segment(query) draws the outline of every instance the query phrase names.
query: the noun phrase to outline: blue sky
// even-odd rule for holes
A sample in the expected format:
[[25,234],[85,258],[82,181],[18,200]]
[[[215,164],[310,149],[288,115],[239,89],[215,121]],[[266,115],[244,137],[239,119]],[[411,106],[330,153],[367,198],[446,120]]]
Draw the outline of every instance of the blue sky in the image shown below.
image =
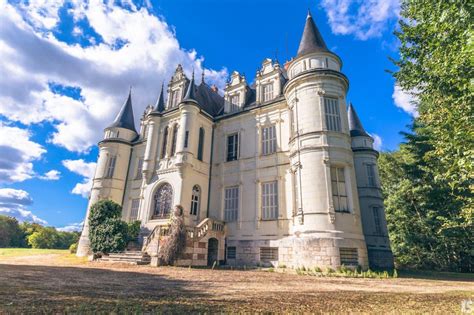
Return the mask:
[[223,0],[104,1],[0,1],[0,133],[0,214],[12,215],[22,220],[35,221],[69,230],[81,228],[97,154],[96,143],[102,138],[102,131],[113,119],[126,97],[129,85],[133,85],[133,102],[137,121],[147,104],[154,103],[162,81],[168,81],[177,64],[181,63],[189,75],[193,67],[198,75],[205,69],[206,81],[223,87],[230,73],[235,70],[244,73],[250,82],[264,58],[278,58],[282,64],[295,55],[309,8],[329,48],[343,59],[343,71],[350,80],[348,99],[353,103],[367,131],[375,137],[381,150],[394,150],[402,139],[398,132],[403,131],[416,113],[409,96],[396,87],[394,80],[386,70],[395,70],[388,57],[396,57],[398,43],[393,33],[398,17],[399,4],[397,0],[331,0],[313,1],[271,0],[251,1]]

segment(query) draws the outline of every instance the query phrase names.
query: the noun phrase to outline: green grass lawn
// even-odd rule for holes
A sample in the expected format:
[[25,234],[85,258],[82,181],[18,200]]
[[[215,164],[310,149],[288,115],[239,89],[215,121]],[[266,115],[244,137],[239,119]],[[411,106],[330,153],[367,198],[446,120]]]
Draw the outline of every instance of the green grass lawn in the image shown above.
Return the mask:
[[27,259],[31,261],[31,256],[37,256],[40,261],[44,257],[48,257],[48,255],[54,255],[54,259],[50,259],[51,262],[59,264],[74,265],[81,265],[87,263],[87,257],[78,257],[74,254],[71,254],[68,249],[44,249],[22,248],[0,248],[0,261],[7,262],[15,260],[20,260],[23,258]]
[[4,257],[16,257],[27,256],[36,255],[55,254],[59,254],[63,255],[65,254],[69,254],[69,251],[66,249],[43,249],[23,248],[0,248],[0,259]]

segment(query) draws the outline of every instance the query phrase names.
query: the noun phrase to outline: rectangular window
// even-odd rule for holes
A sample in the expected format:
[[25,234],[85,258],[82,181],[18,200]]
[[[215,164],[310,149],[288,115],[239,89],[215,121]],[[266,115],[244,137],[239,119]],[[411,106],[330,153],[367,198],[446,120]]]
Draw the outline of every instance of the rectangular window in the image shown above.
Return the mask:
[[199,130],[198,148],[197,156],[198,160],[203,161],[203,157],[204,141],[205,132],[203,128],[201,127]]
[[131,203],[130,218],[130,220],[136,220],[138,217],[138,213],[140,201],[140,199],[133,199]]
[[324,98],[324,104],[326,123],[327,129],[331,131],[341,131],[341,126],[338,99],[334,98]]
[[173,128],[172,141],[171,152],[171,156],[174,156],[176,152],[177,139],[178,133],[178,127],[176,124]]
[[236,247],[234,246],[230,246],[232,247],[227,247],[227,259],[236,259]]
[[189,147],[188,146],[189,131],[185,131],[184,147],[185,148]]
[[229,188],[226,188],[225,191],[224,210],[224,214],[225,220],[227,222],[231,222],[236,221],[238,217],[239,197],[239,187],[233,187]]
[[380,208],[378,207],[374,207],[372,208],[373,212],[374,222],[375,230],[375,234],[378,235],[382,235],[382,228],[380,214]]
[[109,159],[108,164],[105,175],[106,178],[112,178],[114,174],[114,172],[116,161],[116,156],[110,156]]
[[233,134],[228,136],[227,137],[227,161],[233,161],[238,159],[238,144],[239,146],[238,139],[238,134]]
[[230,101],[231,104],[234,105],[238,106],[240,102],[240,97],[238,94],[236,95],[231,96]]
[[274,124],[273,126],[262,128],[262,154],[265,155],[269,155],[275,153],[277,148],[276,126]]
[[366,167],[367,172],[367,176],[368,186],[371,187],[376,187],[375,170],[375,168],[373,164],[367,164]]
[[262,183],[261,187],[262,189],[262,220],[276,220],[278,217],[278,183],[279,182],[275,181],[270,182]]
[[179,90],[172,91],[171,98],[171,107],[174,107],[178,105],[179,101],[180,90],[178,89]]
[[265,262],[278,261],[278,247],[260,247],[260,261]]
[[137,169],[135,179],[142,179],[142,174],[144,158],[139,158],[137,166]]
[[334,208],[336,212],[349,212],[347,195],[345,179],[344,172],[344,168],[340,167],[331,167],[331,176],[332,192],[333,198]]
[[340,261],[341,265],[350,266],[357,266],[358,264],[358,252],[357,248],[341,248],[339,249],[340,255]]
[[264,102],[272,100],[274,98],[273,95],[273,83],[271,83],[263,86],[263,100]]

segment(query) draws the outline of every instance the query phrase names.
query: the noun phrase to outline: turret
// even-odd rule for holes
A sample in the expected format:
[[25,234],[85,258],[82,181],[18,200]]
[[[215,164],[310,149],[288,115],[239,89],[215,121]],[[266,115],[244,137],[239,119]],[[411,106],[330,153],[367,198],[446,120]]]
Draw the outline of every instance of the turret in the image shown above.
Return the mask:
[[127,99],[112,124],[105,129],[105,135],[103,140],[98,144],[99,148],[99,156],[95,173],[84,225],[78,245],[77,256],[87,256],[90,252],[89,229],[88,222],[90,207],[98,201],[104,199],[109,199],[121,205],[122,205],[130,158],[132,143],[138,136],[135,127],[131,96],[131,90]]
[[351,144],[354,155],[354,162],[356,173],[357,184],[364,234],[367,246],[370,267],[373,269],[389,269],[393,268],[393,255],[391,251],[386,222],[383,200],[377,166],[378,153],[373,147],[374,140],[365,130],[352,104],[348,106],[348,117],[351,139]]
[[292,253],[296,260],[295,265],[315,265],[336,267],[342,264],[367,266],[367,252],[362,229],[357,192],[355,185],[355,175],[347,117],[345,113],[345,101],[349,83],[345,75],[341,72],[342,62],[338,56],[329,51],[309,11],[296,57],[286,64],[289,81],[285,85],[283,92],[287,101],[290,119],[290,158],[292,177],[293,194],[295,201],[293,208],[293,224],[290,232],[298,236]]

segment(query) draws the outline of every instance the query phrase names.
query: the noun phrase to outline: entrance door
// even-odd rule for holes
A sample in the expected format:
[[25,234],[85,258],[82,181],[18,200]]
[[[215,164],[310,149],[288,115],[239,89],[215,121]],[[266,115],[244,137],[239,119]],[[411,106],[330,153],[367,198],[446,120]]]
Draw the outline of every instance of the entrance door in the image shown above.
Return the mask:
[[207,262],[208,266],[212,266],[214,263],[214,262],[218,260],[218,240],[215,238],[210,238],[208,242],[208,260]]

